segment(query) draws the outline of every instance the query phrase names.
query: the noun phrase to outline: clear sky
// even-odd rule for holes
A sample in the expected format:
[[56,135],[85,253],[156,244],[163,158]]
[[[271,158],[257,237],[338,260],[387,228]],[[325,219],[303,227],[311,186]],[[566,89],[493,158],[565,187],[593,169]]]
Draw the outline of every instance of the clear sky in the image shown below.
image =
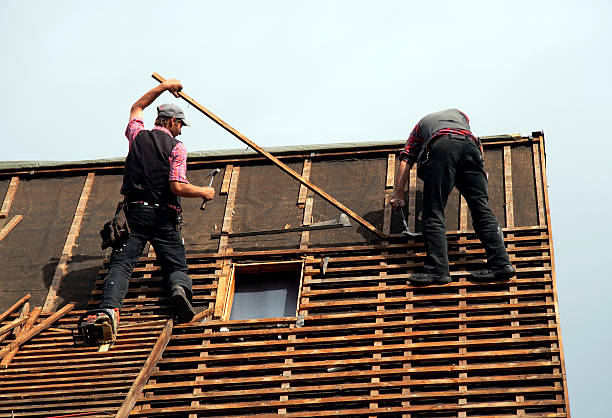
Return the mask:
[[[184,91],[261,146],[404,139],[418,119],[429,112],[457,106],[469,115],[476,135],[546,132],[547,164],[561,318],[571,406],[574,417],[612,417],[610,401],[612,289],[607,238],[611,237],[609,183],[611,145],[608,132],[612,99],[612,1],[361,1],[134,1],[116,2],[0,0],[0,36],[2,40],[0,78],[4,84],[0,112],[3,127],[0,160],[76,160],[126,156],[127,144],[123,134],[132,102],[157,83],[149,76],[154,72],[182,80]],[[184,129],[182,139],[189,151],[245,147],[241,143],[190,107],[185,110],[192,127]],[[150,126],[154,117],[154,108],[145,110],[145,122]],[[159,100],[185,105],[167,93]]]

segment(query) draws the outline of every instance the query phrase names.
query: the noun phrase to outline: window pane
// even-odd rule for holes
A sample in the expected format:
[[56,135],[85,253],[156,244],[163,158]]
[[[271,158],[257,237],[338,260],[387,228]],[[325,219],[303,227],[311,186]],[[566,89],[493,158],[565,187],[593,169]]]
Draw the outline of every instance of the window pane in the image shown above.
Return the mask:
[[261,273],[263,274],[243,273],[237,268],[235,272],[235,288],[230,320],[282,317],[292,317],[296,314],[299,280],[301,270]]

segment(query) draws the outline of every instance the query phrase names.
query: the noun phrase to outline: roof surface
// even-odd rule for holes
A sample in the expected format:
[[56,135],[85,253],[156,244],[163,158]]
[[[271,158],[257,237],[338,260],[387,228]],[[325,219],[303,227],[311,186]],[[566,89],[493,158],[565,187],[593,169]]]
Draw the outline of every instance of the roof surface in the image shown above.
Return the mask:
[[[186,225],[183,230],[194,291],[194,305],[202,316],[192,324],[176,326],[168,322],[169,310],[162,274],[149,248],[136,266],[124,304],[118,340],[107,353],[74,346],[69,332],[85,309],[98,305],[108,254],[100,250],[99,228],[111,218],[118,201],[122,167],[120,160],[31,165],[13,164],[0,169],[0,196],[15,194],[1,229],[20,217],[0,243],[0,259],[6,260],[0,274],[0,313],[30,292],[29,306],[47,306],[35,324],[39,324],[59,309],[75,308],[19,348],[0,376],[0,410],[39,416],[85,413],[101,415],[115,413],[127,398],[132,385],[166,335],[168,347],[156,350],[162,355],[130,413],[141,416],[182,415],[243,415],[251,413],[309,415],[395,415],[409,411],[411,416],[510,415],[524,414],[569,416],[558,317],[542,137],[500,136],[483,138],[486,170],[489,174],[489,203],[504,229],[507,248],[518,270],[518,277],[506,283],[477,284],[467,281],[468,272],[484,266],[484,253],[472,229],[469,212],[456,191],[451,194],[446,210],[452,284],[414,288],[405,279],[423,262],[423,242],[401,236],[402,221],[387,205],[403,141],[285,148],[275,153],[288,165],[387,235],[384,240],[352,220],[350,228],[233,238],[212,238],[213,233],[279,229],[339,218],[339,210],[251,151],[191,154],[188,176],[192,183],[203,184],[205,175],[216,167],[222,169],[214,185],[218,196],[202,212],[196,199],[184,201]],[[271,263],[280,261],[302,261],[304,265],[297,317],[236,321],[224,319],[232,289],[232,266],[238,263]],[[407,195],[409,228],[420,231],[421,185],[413,170]],[[32,308],[22,305],[0,322],[0,328],[22,317],[31,318]],[[7,334],[0,350],[23,335],[19,331]]]

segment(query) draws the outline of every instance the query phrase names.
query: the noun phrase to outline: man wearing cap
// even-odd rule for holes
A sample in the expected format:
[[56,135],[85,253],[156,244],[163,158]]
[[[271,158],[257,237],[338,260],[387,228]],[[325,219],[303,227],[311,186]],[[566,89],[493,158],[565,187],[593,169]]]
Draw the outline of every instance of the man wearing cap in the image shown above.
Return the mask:
[[468,117],[458,109],[448,109],[427,115],[420,120],[412,131],[400,156],[400,165],[396,178],[396,182],[390,203],[395,210],[404,205],[404,192],[412,165],[417,162],[417,174],[423,181],[422,230],[426,253],[423,272],[414,273],[408,279],[413,285],[445,284],[450,282],[449,265],[444,212],[447,201],[453,187],[456,187],[466,200],[472,216],[474,228],[486,251],[488,270],[471,274],[471,280],[482,281],[507,280],[515,275],[515,269],[511,263],[504,245],[502,232],[498,222],[488,204],[487,176],[484,167],[482,147],[479,140],[471,133]]
[[152,243],[170,294],[174,317],[180,322],[189,322],[195,315],[190,301],[192,296],[191,278],[187,275],[187,268],[185,249],[180,230],[181,197],[211,200],[215,194],[213,187],[201,187],[190,184],[186,177],[187,152],[183,144],[176,139],[183,126],[189,126],[180,107],[173,104],[164,104],[157,107],[158,114],[153,129],[145,130],[143,120],[143,112],[163,91],[170,91],[176,98],[183,85],[177,80],[170,79],[150,90],[131,106],[129,122],[125,134],[129,142],[129,151],[126,161],[121,192],[124,196],[126,219],[131,232],[127,241],[112,252],[108,274],[104,280],[103,296],[100,311],[87,321],[100,327],[101,343],[114,341],[119,320],[119,311],[128,289],[129,279],[133,269],[147,242]]

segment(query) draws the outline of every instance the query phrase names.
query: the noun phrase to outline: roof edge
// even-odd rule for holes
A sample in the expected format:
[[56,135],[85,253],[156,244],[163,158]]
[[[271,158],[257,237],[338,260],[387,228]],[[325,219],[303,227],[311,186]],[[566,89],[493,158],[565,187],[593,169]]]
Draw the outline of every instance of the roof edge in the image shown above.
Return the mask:
[[[280,155],[298,153],[312,153],[353,150],[374,150],[378,148],[401,147],[405,144],[405,139],[400,140],[389,140],[354,142],[347,142],[320,144],[300,145],[266,147],[265,150],[275,155]],[[0,172],[4,172],[16,170],[29,170],[52,169],[82,167],[93,167],[107,165],[120,165],[124,163],[126,157],[115,157],[91,160],[59,161],[0,161]],[[231,149],[196,151],[188,153],[188,158],[198,161],[221,158],[244,157],[256,155],[258,153],[248,147],[244,149]],[[483,136],[479,137],[484,143],[502,140],[517,140],[522,138],[520,134],[502,134],[504,135]]]
[[[266,147],[265,150],[275,155],[291,154],[292,153],[325,152],[345,150],[362,150],[393,147],[402,147],[406,140],[400,140],[386,141],[351,142],[322,144],[300,145]],[[113,158],[107,158],[91,160],[59,161],[0,161],[0,171],[12,170],[21,169],[19,170],[50,168],[63,168],[89,166],[97,166],[107,164],[123,164],[126,157],[115,157]],[[230,149],[216,150],[194,151],[188,153],[188,158],[198,160],[221,158],[241,157],[257,155],[257,152],[249,148],[244,149]]]

